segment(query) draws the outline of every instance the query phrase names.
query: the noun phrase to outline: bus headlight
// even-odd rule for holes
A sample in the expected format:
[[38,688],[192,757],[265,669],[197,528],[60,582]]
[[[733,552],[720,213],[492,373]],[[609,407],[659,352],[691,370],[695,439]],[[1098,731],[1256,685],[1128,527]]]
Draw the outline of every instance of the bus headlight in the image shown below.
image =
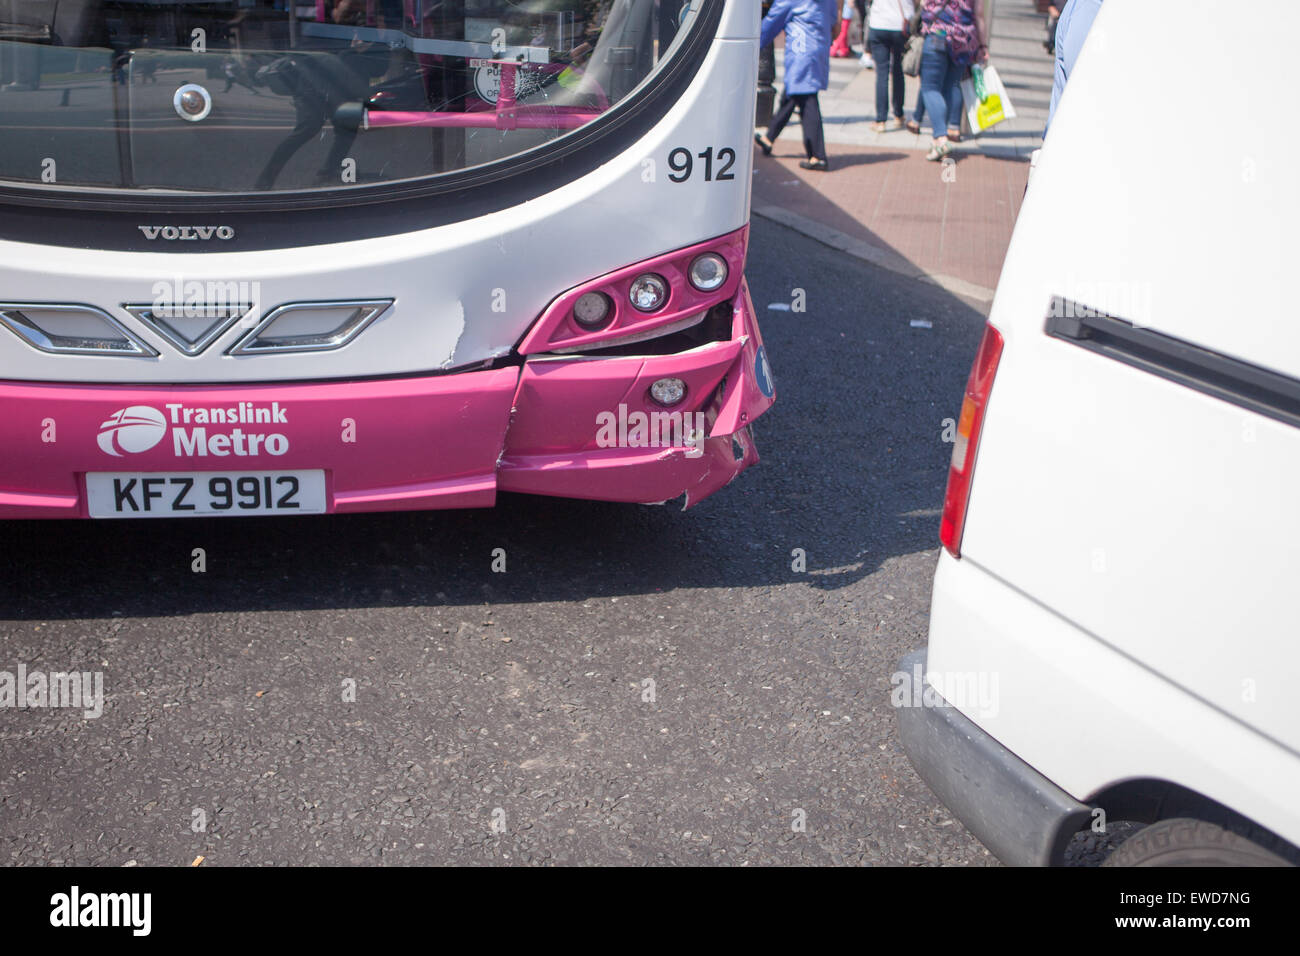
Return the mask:
[[652,399],[661,406],[670,407],[679,403],[684,399],[686,392],[686,384],[679,378],[664,378],[656,381],[651,385],[649,392]]
[[646,273],[636,278],[632,283],[629,290],[629,298],[633,306],[642,312],[653,312],[658,310],[666,304],[668,297],[668,284],[661,276],[651,273]]
[[612,303],[606,295],[600,292],[588,292],[579,297],[573,308],[573,316],[576,323],[583,328],[590,331],[596,330],[607,324],[612,314]]
[[693,260],[689,269],[689,280],[696,289],[705,292],[712,292],[724,285],[728,277],[728,266],[726,260],[720,255],[711,252],[700,255]]

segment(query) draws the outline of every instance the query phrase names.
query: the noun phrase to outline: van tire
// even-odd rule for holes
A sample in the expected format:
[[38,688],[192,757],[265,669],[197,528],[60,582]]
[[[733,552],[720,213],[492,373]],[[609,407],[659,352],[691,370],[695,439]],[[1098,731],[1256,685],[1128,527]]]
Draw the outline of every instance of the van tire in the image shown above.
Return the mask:
[[1223,866],[1291,866],[1290,862],[1245,837],[1208,822],[1190,818],[1172,818],[1146,826],[1116,848],[1101,865],[1106,867]]

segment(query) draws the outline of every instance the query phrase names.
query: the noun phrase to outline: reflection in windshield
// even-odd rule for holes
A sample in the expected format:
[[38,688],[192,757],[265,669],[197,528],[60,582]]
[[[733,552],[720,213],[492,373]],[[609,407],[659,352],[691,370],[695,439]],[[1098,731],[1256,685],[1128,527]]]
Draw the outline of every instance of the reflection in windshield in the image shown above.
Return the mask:
[[162,0],[0,0],[0,179],[57,185],[239,191],[345,186],[419,177],[499,160],[533,148],[589,122],[628,95],[670,53],[674,38],[688,30],[696,5],[687,0],[318,0],[295,3],[276,0],[166,2]]

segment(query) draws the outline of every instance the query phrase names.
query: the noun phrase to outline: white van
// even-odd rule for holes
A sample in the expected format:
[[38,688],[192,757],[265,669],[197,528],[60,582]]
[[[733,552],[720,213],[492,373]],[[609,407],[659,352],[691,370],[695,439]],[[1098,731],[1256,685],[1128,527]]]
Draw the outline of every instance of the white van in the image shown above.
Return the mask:
[[[1238,3],[1210,0],[1178,5],[1109,0],[1094,23],[1034,172],[963,403],[943,514],[943,545],[934,582],[928,649],[903,660],[908,703],[899,709],[901,738],[916,769],[945,804],[1005,863],[1058,864],[1073,833],[1129,820],[1148,824],[1113,851],[1107,865],[1278,864],[1300,861],[1300,421],[1300,178],[1295,171],[1296,126],[1267,93],[1289,87],[1290,58],[1256,55],[1252,44],[1222,44],[1222,26],[1239,20]],[[1300,3],[1268,0],[1250,9],[1271,36],[1300,36]],[[1226,54],[1209,69],[1193,68],[1212,49]]]

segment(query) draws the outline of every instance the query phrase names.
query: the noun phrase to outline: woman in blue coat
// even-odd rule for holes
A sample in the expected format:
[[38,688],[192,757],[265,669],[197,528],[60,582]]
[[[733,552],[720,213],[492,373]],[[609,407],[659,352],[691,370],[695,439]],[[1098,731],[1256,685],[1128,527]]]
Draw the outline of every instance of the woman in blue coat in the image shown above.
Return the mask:
[[785,30],[784,63],[784,90],[781,104],[765,133],[756,132],[755,140],[765,155],[770,155],[774,141],[791,118],[795,109],[799,108],[807,158],[798,165],[805,169],[826,171],[829,167],[825,147],[817,92],[828,88],[830,51],[833,27],[838,10],[836,0],[774,0],[762,24],[760,44],[764,46],[773,42],[778,31]]

